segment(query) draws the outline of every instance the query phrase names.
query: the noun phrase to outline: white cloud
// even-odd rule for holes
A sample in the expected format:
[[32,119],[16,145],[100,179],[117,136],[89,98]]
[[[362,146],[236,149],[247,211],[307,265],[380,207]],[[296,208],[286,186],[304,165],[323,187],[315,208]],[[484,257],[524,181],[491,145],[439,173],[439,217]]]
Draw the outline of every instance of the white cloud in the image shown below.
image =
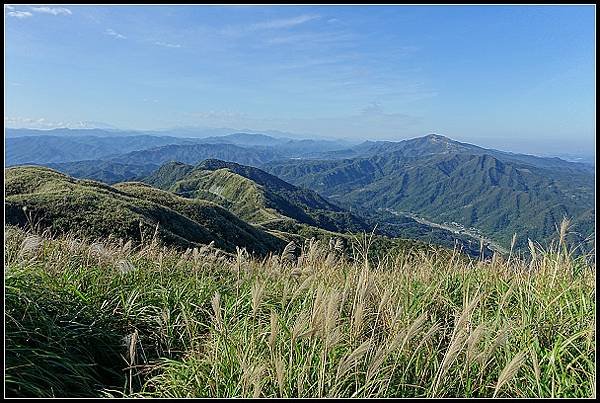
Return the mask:
[[251,29],[281,29],[293,27],[307,22],[321,17],[317,15],[301,15],[299,16],[282,19],[276,19],[255,24],[251,25]]
[[14,7],[13,7],[9,5],[5,5],[5,8],[9,10],[14,10]]
[[356,60],[358,56],[350,53],[346,54],[339,54],[328,57],[321,58],[313,57],[304,58],[289,62],[290,63],[283,63],[277,66],[279,69],[286,70],[304,69],[308,68],[325,66],[338,65],[342,63],[347,63],[353,60]]
[[28,128],[45,129],[49,129],[59,127],[64,127],[64,122],[53,122],[49,121],[44,118],[40,118],[36,119],[35,118],[15,117],[4,117],[5,127],[14,128]]
[[113,37],[117,39],[126,39],[126,36],[123,35],[109,28],[110,29],[106,29],[105,34]]
[[72,13],[69,9],[62,7],[58,7],[54,8],[50,7],[44,7],[30,7],[31,10],[35,12],[40,13],[56,15],[71,15]]
[[269,45],[276,45],[297,43],[302,44],[308,44],[312,45],[317,44],[329,44],[345,42],[349,42],[356,39],[356,35],[352,34],[331,32],[325,32],[323,33],[302,33],[278,36],[267,39],[265,43]]
[[181,45],[179,44],[174,44],[157,41],[158,42],[154,42],[155,45],[160,46],[171,48],[181,48]]
[[235,37],[236,36],[240,36],[252,31],[269,30],[291,28],[305,23],[309,21],[321,18],[319,15],[300,15],[295,17],[276,19],[255,23],[250,25],[234,26],[227,26],[219,31],[223,35]]
[[83,129],[95,128],[110,129],[114,129],[114,126],[102,122],[88,121],[55,121],[44,118],[11,117],[4,117],[5,127],[10,128],[18,128],[39,129],[46,130],[58,128]]
[[383,108],[380,102],[374,101],[376,102],[371,102],[369,105],[362,109],[362,115],[379,115],[383,114]]
[[32,16],[32,13],[24,11],[11,11],[7,13],[8,16],[17,18],[21,19],[23,18],[27,18]]

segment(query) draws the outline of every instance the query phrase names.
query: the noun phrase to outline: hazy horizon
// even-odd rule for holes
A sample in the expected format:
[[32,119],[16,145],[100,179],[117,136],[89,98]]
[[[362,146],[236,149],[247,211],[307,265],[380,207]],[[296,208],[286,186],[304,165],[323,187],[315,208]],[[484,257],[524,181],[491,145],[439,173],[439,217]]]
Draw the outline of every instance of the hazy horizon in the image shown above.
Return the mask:
[[539,155],[592,154],[595,147],[595,8],[591,6],[190,6],[37,6],[5,6],[5,127],[51,128],[84,124],[143,131],[192,126],[262,132],[277,131],[309,137],[360,140],[401,140],[435,133],[480,146]]
[[30,127],[7,127],[7,129],[14,129],[52,131],[56,129],[91,130],[97,129],[120,132],[140,132],[140,134],[162,135],[166,136],[198,138],[226,136],[226,135],[238,133],[259,134],[275,137],[295,139],[313,139],[317,140],[342,141],[348,142],[349,146],[355,145],[365,141],[399,141],[408,140],[433,134],[441,135],[457,141],[468,143],[482,147],[487,148],[514,153],[519,153],[545,157],[559,157],[566,160],[576,162],[582,162],[595,164],[595,149],[566,152],[562,150],[539,152],[533,150],[519,149],[515,147],[511,148],[504,146],[501,140],[498,145],[490,144],[483,144],[473,141],[460,140],[447,136],[442,133],[425,133],[415,136],[386,139],[367,138],[357,139],[338,137],[330,137],[270,130],[259,131],[246,128],[186,127],[163,128],[154,130],[122,129],[113,126],[109,127],[94,127],[82,125],[71,127],[40,128]]

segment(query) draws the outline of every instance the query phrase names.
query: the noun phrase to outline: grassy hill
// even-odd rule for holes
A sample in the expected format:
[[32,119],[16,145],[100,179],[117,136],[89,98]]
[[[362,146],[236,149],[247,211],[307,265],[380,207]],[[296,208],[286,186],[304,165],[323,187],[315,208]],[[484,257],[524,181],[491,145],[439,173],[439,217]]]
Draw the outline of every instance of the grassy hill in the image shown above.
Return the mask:
[[227,208],[243,219],[257,224],[292,219],[298,222],[337,232],[355,232],[369,229],[362,220],[328,201],[313,191],[299,188],[257,168],[219,160],[211,159],[194,166],[178,163],[170,163],[163,166],[144,181],[154,186],[188,197],[210,200]]
[[[352,244],[309,242],[301,245],[300,257],[286,252],[258,259],[242,253],[229,257],[210,250],[190,253],[145,242],[136,247],[107,240],[76,239],[72,233],[52,240],[13,228],[5,228],[5,394],[9,397],[327,397],[542,398],[546,397],[595,398],[595,267],[571,256],[563,243],[545,250],[532,246],[531,258],[476,260],[443,250],[411,250],[384,248],[373,257],[369,237],[356,239]],[[161,200],[164,194],[156,190],[154,196]]]
[[518,236],[517,247],[526,248],[528,238],[543,242],[550,240],[564,215],[573,220],[574,234],[581,241],[594,232],[594,176],[587,166],[559,160],[499,152],[456,142],[441,136],[427,136],[422,138],[399,143],[388,152],[378,152],[373,156],[338,160],[289,161],[264,165],[264,169],[294,184],[315,190],[345,207],[360,211],[393,210],[397,212],[411,212],[437,223],[454,222],[465,228],[473,227],[508,248],[515,232]]
[[143,237],[152,238],[156,232],[158,239],[166,243],[186,248],[214,242],[216,247],[231,252],[235,251],[237,246],[262,254],[284,247],[284,241],[243,221],[228,211],[213,203],[202,200],[191,200],[138,183],[125,183],[112,187],[95,181],[77,180],[47,168],[30,166],[6,169],[5,195],[6,223],[21,226],[36,226],[49,229],[52,233],[74,232],[90,237],[105,237],[109,235],[119,238],[141,241]]

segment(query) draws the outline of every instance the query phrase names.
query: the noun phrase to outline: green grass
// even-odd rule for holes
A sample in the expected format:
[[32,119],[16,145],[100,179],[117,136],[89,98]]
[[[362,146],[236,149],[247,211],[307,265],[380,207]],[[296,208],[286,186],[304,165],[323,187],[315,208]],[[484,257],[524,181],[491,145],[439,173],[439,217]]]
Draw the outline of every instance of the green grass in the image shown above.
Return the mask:
[[50,229],[53,234],[76,232],[80,235],[95,238],[113,237],[140,241],[154,236],[171,245],[186,248],[214,242],[217,247],[232,253],[239,246],[263,255],[270,251],[283,248],[286,242],[242,220],[227,210],[213,203],[201,200],[191,200],[138,183],[124,183],[112,186],[89,180],[78,180],[47,168],[33,166],[11,167],[6,170],[6,224],[21,226],[37,226]]
[[358,237],[345,253],[334,243],[306,242],[298,258],[288,251],[263,258],[251,257],[242,250],[232,256],[207,248],[183,251],[152,244],[132,247],[130,243],[94,243],[67,235],[54,239],[7,226],[5,242],[6,340],[6,395],[12,396],[294,397],[595,397],[595,266],[580,258],[572,258],[562,243],[544,250],[534,247],[531,260],[495,258],[487,261],[470,260],[458,254],[423,251],[404,253],[398,250],[366,260],[370,253],[369,237]]
[[209,158],[196,166],[173,162],[165,164],[151,175],[144,179],[146,183],[187,197],[212,201],[231,211],[242,219],[255,224],[262,224],[284,218],[290,218],[298,222],[331,231],[342,232],[359,232],[368,228],[367,224],[356,216],[327,201],[313,191],[296,187],[257,168]]

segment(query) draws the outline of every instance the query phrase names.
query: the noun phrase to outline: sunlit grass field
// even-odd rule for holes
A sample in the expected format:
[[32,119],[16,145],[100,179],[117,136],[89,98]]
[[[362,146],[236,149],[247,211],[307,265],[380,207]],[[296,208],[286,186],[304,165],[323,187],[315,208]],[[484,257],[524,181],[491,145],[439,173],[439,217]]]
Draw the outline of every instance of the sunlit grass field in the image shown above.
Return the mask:
[[81,240],[71,236],[55,238],[7,227],[5,233],[5,388],[7,396],[302,397],[595,397],[595,264],[590,256],[572,257],[562,239],[547,247],[531,244],[528,257],[509,256],[477,261],[450,250],[379,253],[372,255],[369,235],[358,236],[349,248],[338,242],[308,241],[296,249],[291,243],[280,256],[252,257],[242,250],[230,255],[208,246],[186,251],[163,247],[151,241],[141,245],[115,241]]

